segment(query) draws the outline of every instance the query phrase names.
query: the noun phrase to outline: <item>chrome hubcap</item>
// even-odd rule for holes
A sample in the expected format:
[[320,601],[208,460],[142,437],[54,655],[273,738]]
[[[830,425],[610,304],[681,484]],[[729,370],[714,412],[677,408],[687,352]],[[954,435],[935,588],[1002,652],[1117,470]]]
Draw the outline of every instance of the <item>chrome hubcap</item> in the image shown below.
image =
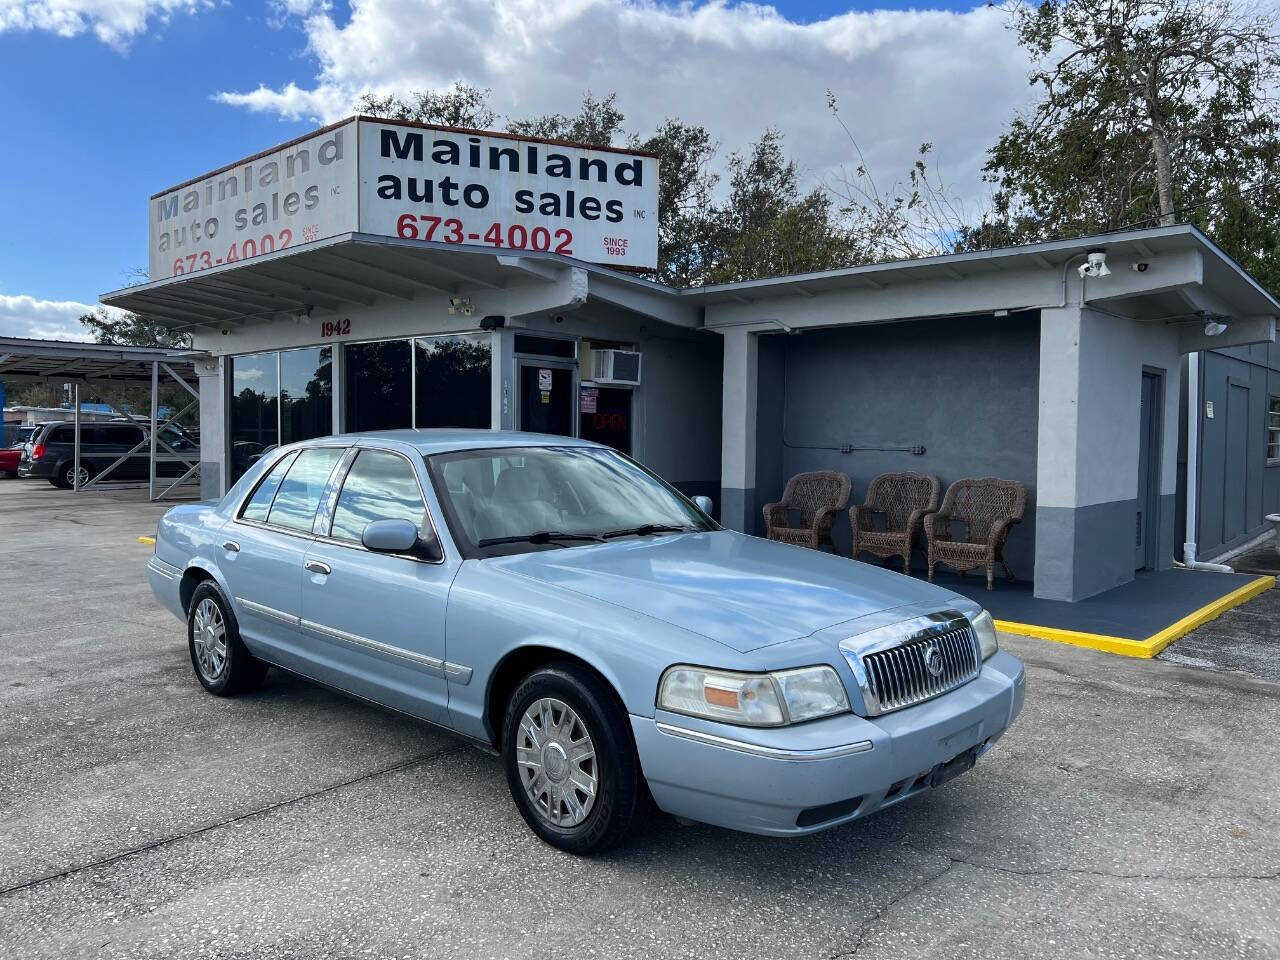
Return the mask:
[[211,681],[218,679],[225,667],[227,658],[226,635],[225,624],[220,610],[212,599],[204,598],[197,606],[193,621],[193,638],[198,666],[205,679]]
[[559,827],[574,827],[585,821],[593,808],[597,793],[598,775],[593,742],[587,729],[575,712],[565,702],[552,698],[543,698],[530,705],[521,719],[516,744],[516,757],[522,784],[535,809],[549,823]]
[[[81,467],[78,472],[79,476],[79,480],[78,485],[82,487],[87,484],[89,477],[88,469],[85,467]],[[67,469],[66,476],[67,485],[76,486],[76,476],[77,472],[73,467]]]

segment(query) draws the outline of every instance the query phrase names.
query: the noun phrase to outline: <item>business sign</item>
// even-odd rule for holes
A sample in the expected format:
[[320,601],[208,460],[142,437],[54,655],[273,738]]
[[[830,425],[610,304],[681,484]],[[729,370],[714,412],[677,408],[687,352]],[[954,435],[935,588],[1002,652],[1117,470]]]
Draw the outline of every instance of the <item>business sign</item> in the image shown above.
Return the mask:
[[657,159],[643,154],[488,134],[361,120],[359,124],[360,221],[363,232],[420,240],[483,246],[515,251],[548,251],[603,264],[650,268],[657,265]]
[[357,147],[355,121],[349,121],[152,197],[149,206],[149,276],[152,281],[193,273],[356,230],[358,222],[355,168]]
[[613,266],[653,268],[657,265],[658,189],[657,158],[630,151],[594,148],[487,133],[354,118],[153,197],[149,209],[149,273],[151,281],[199,272],[351,232],[515,252],[544,251]]

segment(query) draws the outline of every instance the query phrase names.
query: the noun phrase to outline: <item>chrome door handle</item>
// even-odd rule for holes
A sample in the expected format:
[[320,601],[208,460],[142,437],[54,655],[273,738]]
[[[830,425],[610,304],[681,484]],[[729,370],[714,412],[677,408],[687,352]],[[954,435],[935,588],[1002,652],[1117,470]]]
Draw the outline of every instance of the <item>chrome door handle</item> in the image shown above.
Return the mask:
[[226,551],[234,553],[238,552],[241,550],[239,543],[233,540],[228,540],[223,543],[223,547]]
[[331,567],[326,563],[316,560],[307,560],[304,564],[304,569],[309,572],[328,576],[331,572]]

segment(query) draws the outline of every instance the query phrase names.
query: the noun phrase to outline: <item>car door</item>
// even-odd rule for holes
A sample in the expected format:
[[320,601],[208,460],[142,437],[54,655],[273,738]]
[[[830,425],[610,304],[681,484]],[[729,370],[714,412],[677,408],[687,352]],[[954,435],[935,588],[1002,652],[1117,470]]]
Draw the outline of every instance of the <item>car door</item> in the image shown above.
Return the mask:
[[[447,598],[458,560],[447,555],[435,562],[411,555],[392,555],[365,550],[360,541],[365,527],[375,520],[408,519],[419,526],[420,536],[437,537],[418,463],[402,452],[373,447],[360,447],[335,490],[334,505],[317,540],[308,547],[302,585],[302,626],[309,639],[319,679],[358,695],[432,721],[444,723],[448,714],[444,630]],[[450,679],[458,683],[461,674],[456,667]]]
[[250,651],[280,666],[306,673],[309,664],[299,627],[302,568],[323,492],[346,448],[323,446],[287,454],[268,470],[231,523],[224,527],[217,546],[220,569],[232,593],[241,635]]

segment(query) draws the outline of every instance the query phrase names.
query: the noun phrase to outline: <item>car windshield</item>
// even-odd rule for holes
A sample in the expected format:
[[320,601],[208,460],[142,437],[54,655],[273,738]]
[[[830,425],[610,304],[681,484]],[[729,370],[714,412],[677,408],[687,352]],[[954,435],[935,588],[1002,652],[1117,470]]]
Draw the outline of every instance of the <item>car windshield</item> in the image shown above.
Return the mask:
[[620,537],[716,529],[713,523],[685,498],[637,464],[611,450],[585,447],[527,447],[465,451],[431,456],[428,461],[458,537],[472,548],[484,551],[512,544],[568,546]]

